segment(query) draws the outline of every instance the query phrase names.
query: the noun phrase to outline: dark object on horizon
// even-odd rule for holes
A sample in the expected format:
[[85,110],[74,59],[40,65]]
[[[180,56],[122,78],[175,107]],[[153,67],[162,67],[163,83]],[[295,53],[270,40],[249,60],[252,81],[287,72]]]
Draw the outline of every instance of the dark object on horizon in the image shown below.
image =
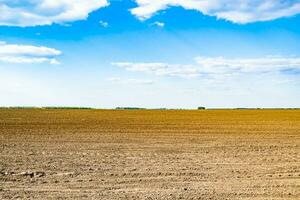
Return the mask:
[[198,107],[198,110],[205,110],[207,108],[203,107]]

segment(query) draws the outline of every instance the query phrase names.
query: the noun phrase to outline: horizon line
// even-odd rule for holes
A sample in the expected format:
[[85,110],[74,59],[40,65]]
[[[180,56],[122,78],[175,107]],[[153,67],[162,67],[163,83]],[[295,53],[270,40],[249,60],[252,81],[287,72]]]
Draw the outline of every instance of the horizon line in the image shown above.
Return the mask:
[[226,107],[218,107],[220,108],[214,107],[206,107],[186,108],[179,108],[181,107],[175,108],[163,108],[165,107],[159,108],[154,108],[134,107],[118,107],[110,108],[92,107],[72,106],[22,106],[0,106],[0,109],[42,109],[49,110],[53,109],[60,110],[107,110],[300,110],[300,108],[298,107],[238,107],[234,108]]

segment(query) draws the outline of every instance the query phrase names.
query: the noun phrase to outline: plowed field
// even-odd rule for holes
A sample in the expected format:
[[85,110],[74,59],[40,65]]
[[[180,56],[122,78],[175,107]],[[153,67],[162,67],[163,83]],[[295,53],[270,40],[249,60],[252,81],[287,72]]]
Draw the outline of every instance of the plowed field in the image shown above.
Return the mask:
[[300,199],[300,111],[296,110],[216,110],[194,111],[158,111],[142,110],[138,111],[106,110],[58,110],[34,109],[30,110],[2,109],[0,113],[0,199],[149,199],[277,199]]

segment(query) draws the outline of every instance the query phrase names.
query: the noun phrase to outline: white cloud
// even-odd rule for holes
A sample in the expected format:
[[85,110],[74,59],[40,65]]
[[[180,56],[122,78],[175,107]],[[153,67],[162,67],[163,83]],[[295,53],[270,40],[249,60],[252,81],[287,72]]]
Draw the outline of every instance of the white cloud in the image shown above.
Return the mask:
[[120,78],[112,77],[111,78],[107,78],[106,80],[112,82],[116,82],[117,83],[121,81],[121,79]]
[[108,0],[21,0],[2,0],[0,3],[0,25],[15,26],[25,27],[27,26],[50,25],[54,23],[63,23],[86,19],[90,13],[102,7],[108,6]]
[[0,41],[0,61],[2,62],[15,63],[23,64],[38,63],[42,63],[59,64],[59,61],[54,57],[61,55],[61,51],[55,49],[42,46],[21,45],[15,44],[7,44],[6,42]]
[[265,73],[277,71],[278,72],[283,70],[294,69],[300,69],[300,58],[296,57],[288,57],[268,56],[270,57],[256,58],[250,58],[246,59],[244,58],[234,59],[230,59],[222,57],[213,58],[205,57],[196,57],[195,59],[197,63],[202,68],[203,72],[212,73],[222,73],[226,72],[231,73],[252,73],[250,72],[259,73]]
[[154,81],[153,80],[141,79],[132,79],[134,78],[128,79],[124,79],[113,77],[111,78],[109,78],[106,80],[114,83],[127,84],[148,85],[150,85],[154,83]]
[[300,13],[300,0],[135,0],[138,5],[138,7],[132,9],[131,13],[136,16],[140,19],[143,20],[147,19],[151,17],[157,12],[161,10],[165,10],[173,6],[177,6],[182,7],[189,10],[197,10],[205,15],[218,17],[216,18],[220,19],[224,19],[232,22],[241,24],[254,22],[261,21],[267,21],[276,19],[284,17],[289,17]]
[[216,78],[225,77],[229,77],[234,75],[250,73],[264,73],[281,72],[287,70],[300,70],[300,58],[280,57],[274,57],[252,58],[246,59],[242,58],[238,59],[231,59],[220,57],[210,58],[212,57],[196,57],[195,60],[196,63],[192,65],[175,64],[161,63],[142,63],[122,62],[112,63],[112,65],[124,68],[125,70],[135,72],[143,72],[153,74],[159,76],[170,76],[186,78],[207,77]]
[[103,20],[99,21],[99,23],[102,27],[107,28],[109,25],[109,23],[105,21],[101,21]]
[[161,28],[165,26],[165,23],[157,21],[151,24],[153,26],[161,27]]
[[[150,18],[159,11],[168,9],[170,7],[177,6],[189,10],[197,10],[205,15],[217,17],[219,19],[223,19],[242,24],[247,23],[261,21],[266,21],[285,17],[289,17],[300,13],[300,0],[135,0],[138,6],[135,8],[131,9],[131,13],[142,20]],[[22,27],[42,25],[50,25],[54,23],[63,24],[74,21],[86,19],[90,13],[94,11],[109,5],[109,0],[0,0],[0,25],[11,26],[18,26]],[[163,26],[163,23],[159,22],[155,25]]]
[[126,69],[127,71],[138,72],[144,72],[154,74],[158,76],[174,76],[186,78],[193,78],[201,75],[201,74],[197,68],[197,67],[190,65],[176,65],[165,63],[137,63],[123,62],[120,62],[116,63],[111,63],[115,66],[122,67]]

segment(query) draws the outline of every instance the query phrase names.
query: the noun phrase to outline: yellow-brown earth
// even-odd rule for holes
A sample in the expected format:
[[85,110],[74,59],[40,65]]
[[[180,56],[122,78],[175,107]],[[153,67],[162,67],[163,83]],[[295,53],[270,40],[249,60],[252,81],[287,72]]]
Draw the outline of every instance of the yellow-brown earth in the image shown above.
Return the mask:
[[217,110],[195,111],[158,111],[141,110],[137,111],[107,110],[68,110],[26,109],[22,110],[12,109],[0,109],[0,199],[139,199],[276,199],[300,199],[300,111],[296,110]]

